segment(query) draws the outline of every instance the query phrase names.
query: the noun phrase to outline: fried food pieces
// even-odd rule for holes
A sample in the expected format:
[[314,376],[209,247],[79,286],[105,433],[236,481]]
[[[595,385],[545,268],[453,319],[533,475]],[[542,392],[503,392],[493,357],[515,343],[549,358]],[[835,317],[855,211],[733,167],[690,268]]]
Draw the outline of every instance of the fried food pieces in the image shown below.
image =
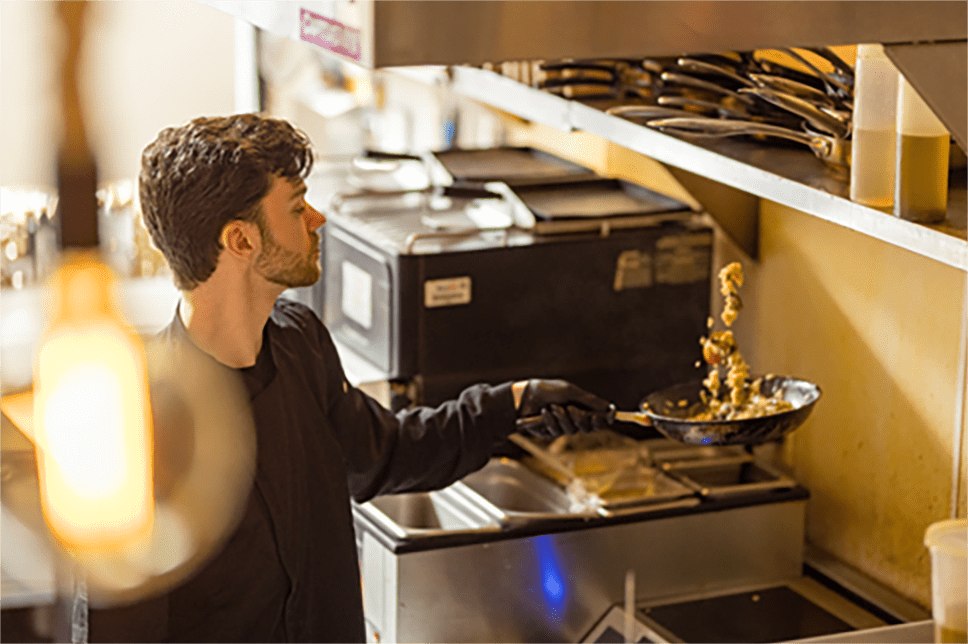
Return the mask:
[[[690,416],[688,420],[734,420],[764,416],[793,408],[792,404],[782,399],[780,392],[768,397],[761,394],[760,389],[762,378],[749,382],[749,366],[743,358],[731,330],[712,331],[709,336],[700,339],[704,360],[709,366],[707,376],[703,381],[705,389],[699,393],[703,404]],[[732,262],[719,271],[720,291],[724,297],[724,306],[720,318],[727,327],[732,325],[743,305],[739,295],[739,289],[743,283],[742,265],[738,262]],[[725,384],[721,380],[721,369],[725,369]]]

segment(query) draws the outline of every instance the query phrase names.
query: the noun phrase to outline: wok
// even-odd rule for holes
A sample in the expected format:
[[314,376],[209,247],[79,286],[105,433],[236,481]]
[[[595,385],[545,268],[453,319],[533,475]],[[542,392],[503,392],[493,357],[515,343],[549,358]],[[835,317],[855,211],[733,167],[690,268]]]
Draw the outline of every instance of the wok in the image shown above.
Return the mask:
[[[798,428],[809,416],[821,393],[817,385],[801,379],[786,377],[770,377],[762,379],[761,392],[768,397],[780,391],[782,399],[793,404],[793,409],[765,416],[736,420],[709,421],[687,420],[701,403],[699,393],[704,389],[701,381],[679,384],[651,394],[642,403],[642,413],[653,427],[669,438],[685,443],[705,445],[717,445],[740,444],[754,445],[776,440]],[[684,399],[687,404],[679,406]]]
[[[735,420],[711,421],[688,420],[701,403],[699,392],[703,390],[703,384],[700,380],[675,385],[646,396],[639,412],[610,411],[615,420],[651,426],[667,437],[685,443],[703,445],[756,445],[776,440],[798,428],[810,414],[821,393],[820,387],[810,382],[792,377],[763,377],[760,390],[763,395],[770,396],[779,391],[783,400],[794,404],[794,409],[759,417]],[[540,430],[544,424],[540,415],[517,420],[517,431]]]

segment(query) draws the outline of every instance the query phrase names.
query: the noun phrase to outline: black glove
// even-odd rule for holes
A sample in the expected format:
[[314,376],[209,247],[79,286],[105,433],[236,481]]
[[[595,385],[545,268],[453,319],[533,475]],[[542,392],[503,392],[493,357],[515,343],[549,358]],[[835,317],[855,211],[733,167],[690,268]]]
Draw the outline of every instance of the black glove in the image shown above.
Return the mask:
[[588,432],[605,428],[612,422],[611,405],[606,401],[564,380],[530,379],[524,389],[518,410],[518,418],[540,417],[543,423],[520,426],[518,430],[551,438],[566,434],[574,434],[578,432]]

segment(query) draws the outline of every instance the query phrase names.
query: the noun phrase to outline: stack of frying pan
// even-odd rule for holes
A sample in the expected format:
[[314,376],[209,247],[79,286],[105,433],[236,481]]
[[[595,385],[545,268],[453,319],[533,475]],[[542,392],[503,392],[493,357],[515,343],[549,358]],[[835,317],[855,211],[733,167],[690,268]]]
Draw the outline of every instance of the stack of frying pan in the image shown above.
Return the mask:
[[[828,48],[781,49],[789,59],[800,63],[800,69],[779,62],[767,52],[711,54],[639,60],[628,59],[540,61],[529,65],[525,81],[538,88],[568,98],[596,104],[610,113],[668,132],[693,136],[717,137],[746,135],[783,139],[806,145],[833,169],[844,170],[848,167],[854,80],[853,68]],[[824,72],[818,65],[833,69]]]

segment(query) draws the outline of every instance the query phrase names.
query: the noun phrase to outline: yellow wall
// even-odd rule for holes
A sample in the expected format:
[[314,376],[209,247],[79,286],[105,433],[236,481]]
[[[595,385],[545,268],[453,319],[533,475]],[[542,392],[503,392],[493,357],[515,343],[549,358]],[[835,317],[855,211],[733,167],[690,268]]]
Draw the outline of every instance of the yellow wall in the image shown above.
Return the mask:
[[760,213],[760,264],[747,263],[749,280],[742,293],[746,305],[735,330],[748,360],[759,370],[803,376],[820,384],[825,394],[807,423],[787,440],[781,459],[811,492],[807,524],[807,539],[925,606],[930,602],[930,561],[922,540],[928,524],[949,517],[952,491],[952,474],[965,273],[800,212],[764,200]]
[[[758,262],[746,258],[724,235],[718,235],[713,259],[717,267],[737,259],[743,263],[747,279],[741,293],[745,306],[734,326],[741,350],[755,371],[799,376],[818,382],[824,393],[809,421],[787,439],[780,452],[761,447],[760,456],[773,459],[810,490],[806,540],[925,607],[930,605],[930,560],[922,538],[929,523],[949,517],[952,494],[957,495],[958,516],[965,517],[965,449],[962,445],[957,489],[952,490],[958,375],[966,273],[776,203],[761,201]],[[518,125],[512,141],[536,145],[590,165],[599,172],[629,178],[682,198],[682,189],[659,163],[584,133],[562,133],[542,126]],[[721,310],[720,297],[715,295],[712,307]]]

